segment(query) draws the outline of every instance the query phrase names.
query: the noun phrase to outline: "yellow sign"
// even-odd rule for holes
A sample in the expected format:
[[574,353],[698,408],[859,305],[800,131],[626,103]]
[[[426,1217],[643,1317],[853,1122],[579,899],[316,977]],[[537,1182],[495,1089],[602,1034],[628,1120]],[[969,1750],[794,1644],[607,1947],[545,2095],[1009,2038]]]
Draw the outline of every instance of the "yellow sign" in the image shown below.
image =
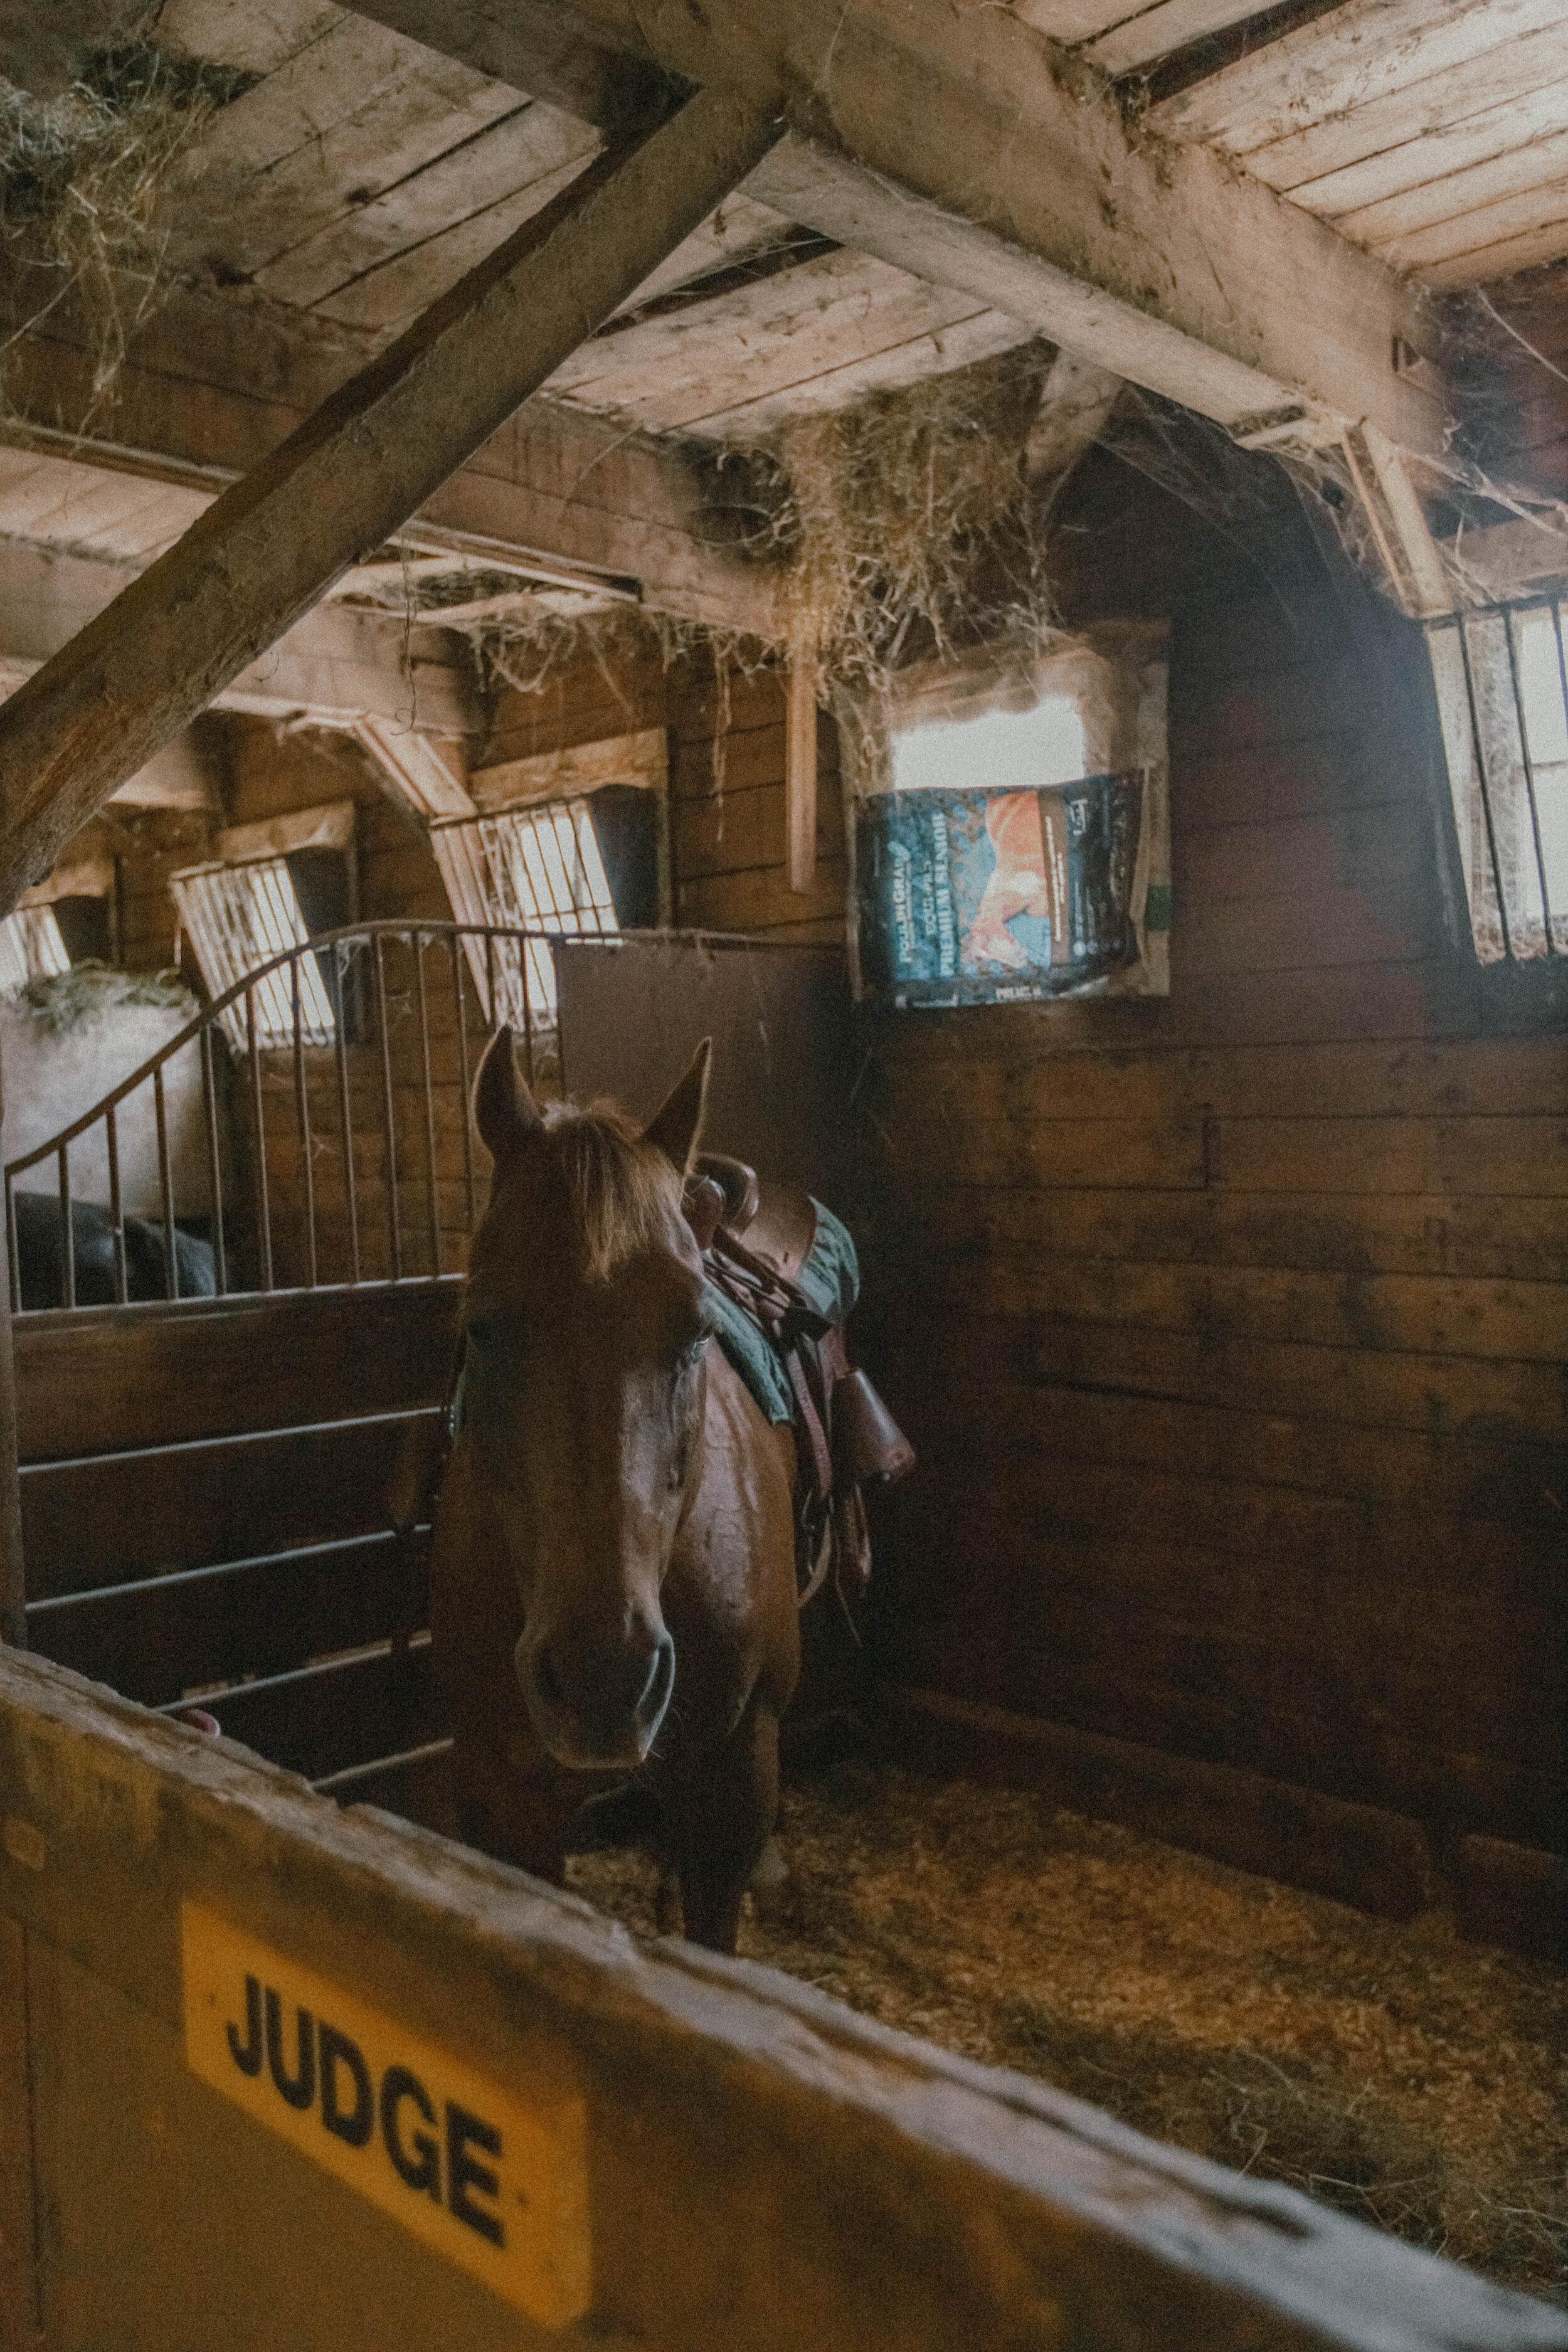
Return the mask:
[[196,1905],[182,1905],[185,2034],[188,2065],[196,2075],[512,2305],[546,2326],[563,2326],[588,2308],[591,2281],[585,2110],[580,2095],[526,2104],[399,2022]]

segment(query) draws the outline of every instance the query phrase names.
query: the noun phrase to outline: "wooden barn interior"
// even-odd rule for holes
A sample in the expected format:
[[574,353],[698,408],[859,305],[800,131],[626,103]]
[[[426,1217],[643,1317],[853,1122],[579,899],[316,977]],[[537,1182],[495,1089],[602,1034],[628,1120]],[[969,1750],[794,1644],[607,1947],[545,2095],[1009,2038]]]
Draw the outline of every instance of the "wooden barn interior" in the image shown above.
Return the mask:
[[[0,2352],[184,2343],[193,2309],[247,2347],[589,2342],[695,2347],[1568,2346],[1568,0],[58,0],[0,8],[0,1032],[9,1281],[0,1339]],[[830,1576],[805,1610],[780,1824],[744,1905],[738,1964],[670,1942],[672,1884],[646,1843],[585,1832],[562,1897],[462,1847],[451,1688],[431,1632],[430,1538],[468,1256],[491,1181],[470,1097],[500,1024],[537,1099],[616,1097],[641,1125],[713,1039],[704,1146],[826,1201],[853,1235],[862,1286],[849,1341],[915,1451],[910,1474],[868,1490],[870,1583]],[[346,2129],[327,2143],[201,2055],[197,1988],[263,1979],[303,2020],[338,1995],[353,2043],[450,2053],[447,2207],[363,2187]],[[484,2098],[551,2179],[540,2245],[492,2276]]]

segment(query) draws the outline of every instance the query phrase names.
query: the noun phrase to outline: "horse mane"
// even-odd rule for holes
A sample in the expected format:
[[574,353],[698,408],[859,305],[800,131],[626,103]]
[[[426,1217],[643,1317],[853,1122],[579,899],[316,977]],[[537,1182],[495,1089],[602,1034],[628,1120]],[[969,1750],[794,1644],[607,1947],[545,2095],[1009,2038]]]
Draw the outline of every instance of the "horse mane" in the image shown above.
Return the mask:
[[662,1148],[647,1141],[615,1103],[600,1100],[585,1107],[565,1104],[547,1108],[543,1141],[564,1190],[583,1251],[584,1271],[590,1280],[604,1281],[637,1253],[658,1245],[665,1238],[669,1215],[679,1212],[680,1179]]

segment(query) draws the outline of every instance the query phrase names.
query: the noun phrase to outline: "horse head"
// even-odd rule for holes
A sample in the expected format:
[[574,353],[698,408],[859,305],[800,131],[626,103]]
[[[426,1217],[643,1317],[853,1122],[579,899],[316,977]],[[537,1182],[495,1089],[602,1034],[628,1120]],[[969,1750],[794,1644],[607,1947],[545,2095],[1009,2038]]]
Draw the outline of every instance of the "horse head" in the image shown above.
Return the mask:
[[631,1767],[647,1758],[669,1703],[676,1659],[659,1594],[680,1523],[700,1474],[709,1318],[700,1255],[681,1213],[682,1182],[701,1127],[710,1053],[707,1040],[654,1119],[640,1132],[611,1106],[538,1108],[517,1069],[510,1030],[500,1029],[485,1055],[475,1086],[476,1124],[495,1164],[489,1204],[476,1239],[465,1301],[464,1431],[474,1447],[478,1476],[510,1550],[525,1614],[515,1665],[534,1728],[556,1761],[580,1769]]

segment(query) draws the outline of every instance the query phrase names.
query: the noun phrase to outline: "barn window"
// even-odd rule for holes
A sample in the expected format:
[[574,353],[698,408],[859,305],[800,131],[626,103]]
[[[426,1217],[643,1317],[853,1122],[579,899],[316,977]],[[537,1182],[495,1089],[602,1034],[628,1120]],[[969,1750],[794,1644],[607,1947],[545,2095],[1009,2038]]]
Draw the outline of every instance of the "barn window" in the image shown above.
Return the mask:
[[1476,953],[1482,962],[1526,961],[1568,952],[1568,667],[1565,663],[1563,600],[1549,595],[1431,622],[1426,628],[1458,848]]
[[[432,825],[432,844],[458,919],[567,937],[613,937],[628,929],[654,928],[669,916],[666,737],[658,730],[475,771],[469,780],[478,812]],[[492,978],[497,1000],[493,1017],[521,1026],[553,1028],[556,1016],[555,974],[548,940],[469,943],[470,964],[488,1009]]]
[[34,980],[59,975],[70,970],[71,961],[52,905],[22,906],[0,921],[0,991],[16,992]]
[[886,709],[848,715],[855,788],[856,952],[858,991],[901,1009],[1042,1000],[1070,993],[1166,992],[1171,903],[1165,754],[1165,633],[1163,624],[1105,627],[1039,656],[1008,652],[913,668],[899,680]]
[[[172,876],[171,888],[209,993],[216,1000],[280,955],[354,919],[353,805],[348,802],[218,833],[216,859]],[[343,975],[331,955],[301,957],[258,980],[254,989],[255,1038],[258,1049],[291,1045],[295,1039],[297,973],[300,1042],[331,1045],[347,1007]],[[247,1050],[250,1026],[243,996],[222,1015],[225,1031],[237,1051]]]

